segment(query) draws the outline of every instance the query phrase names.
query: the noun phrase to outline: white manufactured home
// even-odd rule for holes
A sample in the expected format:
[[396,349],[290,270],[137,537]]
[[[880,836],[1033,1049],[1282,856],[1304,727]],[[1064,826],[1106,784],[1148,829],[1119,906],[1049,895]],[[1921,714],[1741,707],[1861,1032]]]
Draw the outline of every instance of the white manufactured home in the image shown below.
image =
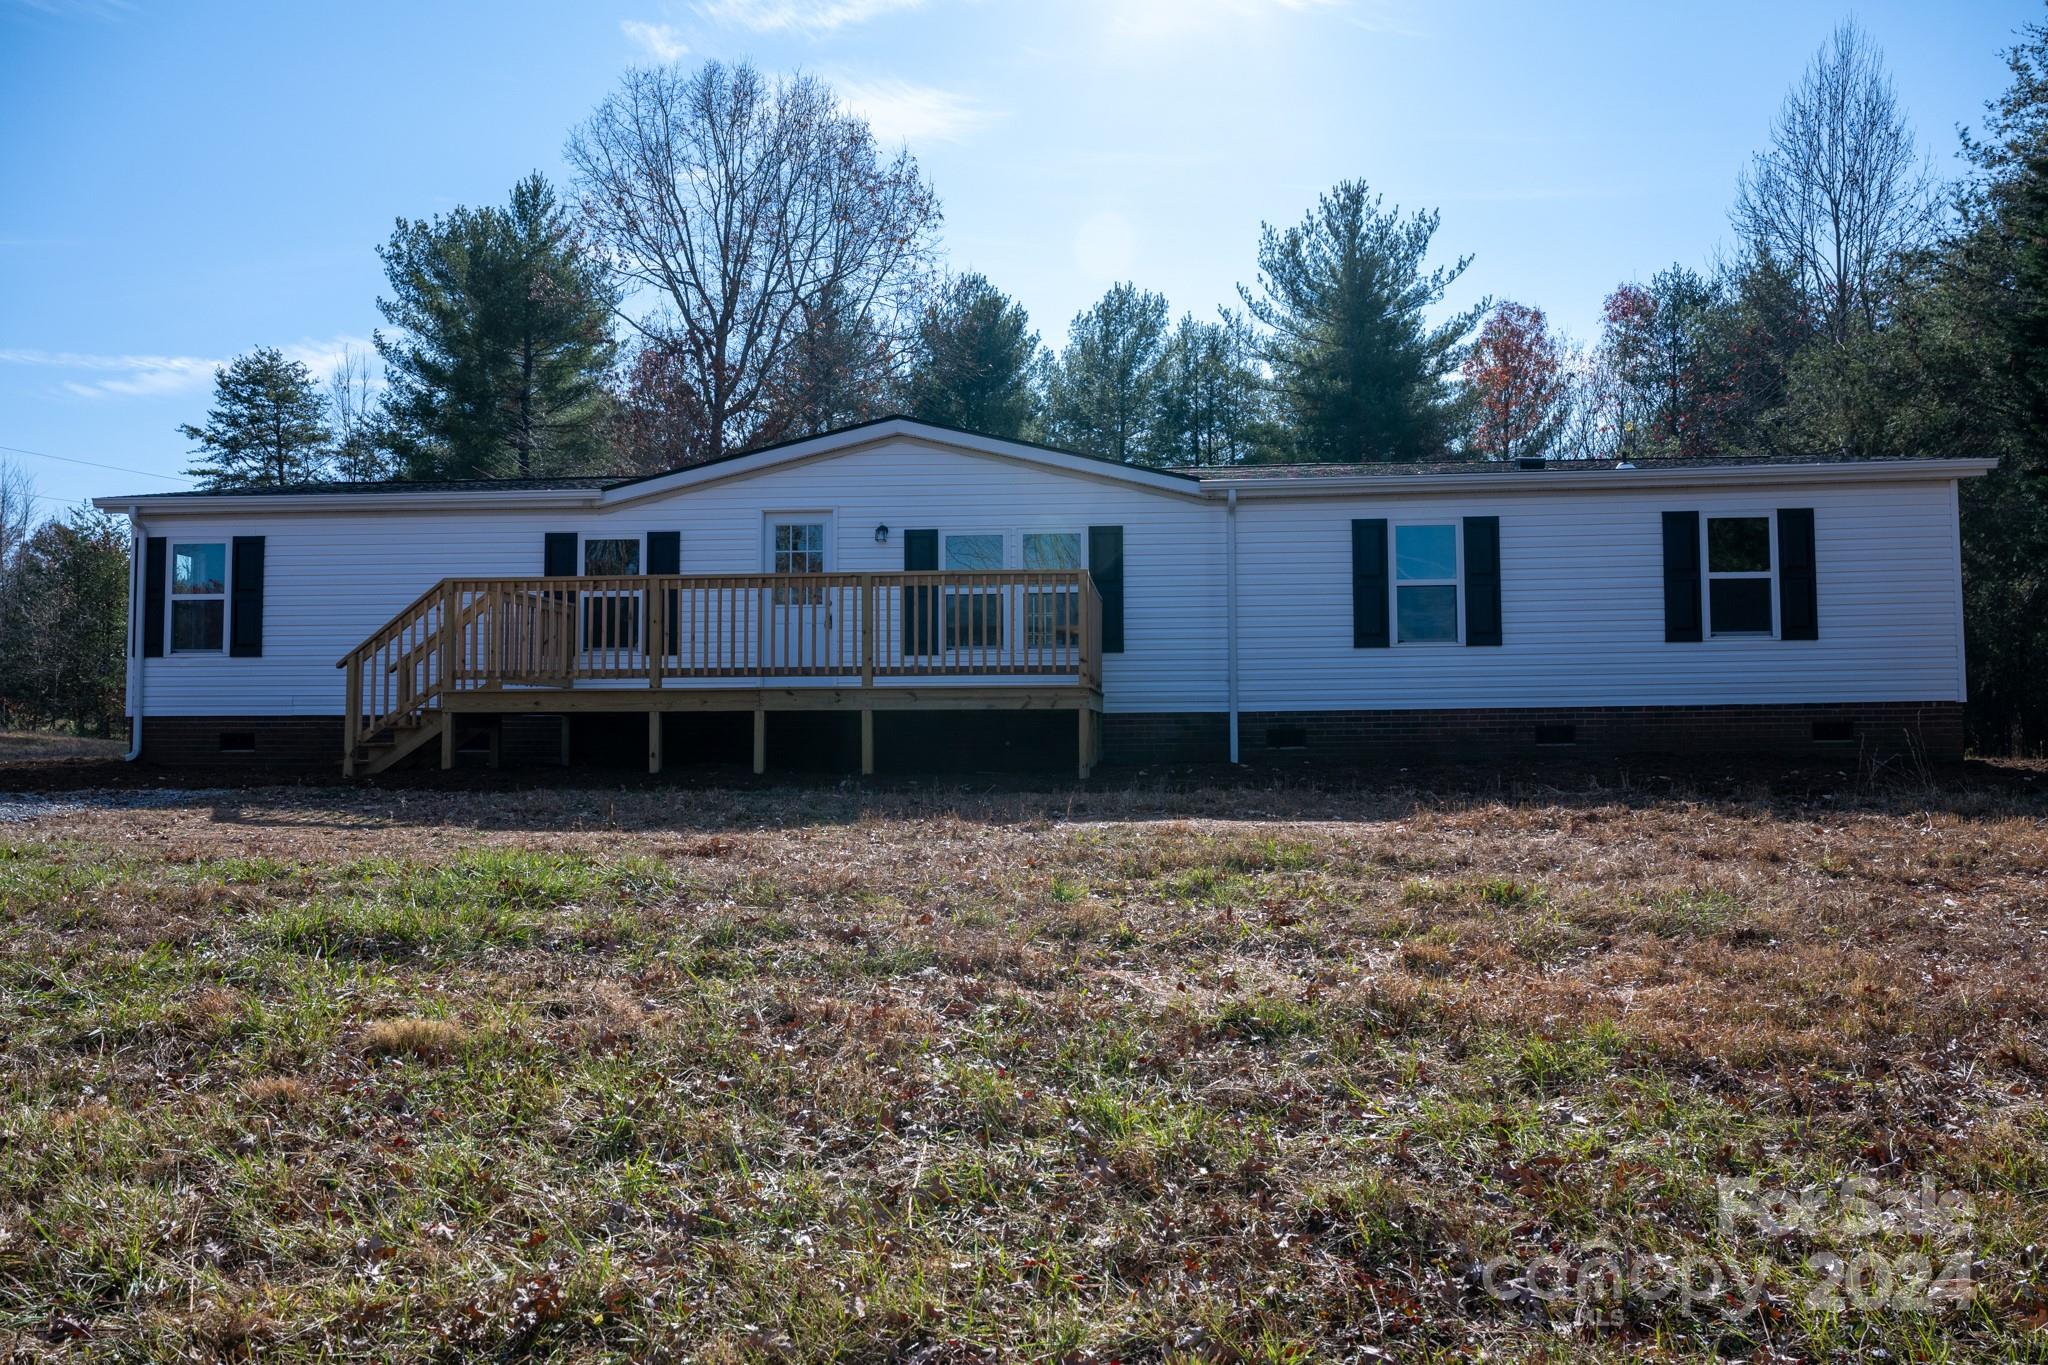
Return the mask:
[[1957,484],[1992,468],[1988,460],[1586,462],[1150,469],[893,418],[653,477],[351,485],[98,499],[131,520],[136,545],[128,695],[139,757],[162,762],[337,764],[351,774],[484,752],[569,761],[578,727],[644,744],[649,767],[693,759],[715,719],[764,767],[778,735],[842,735],[849,766],[916,762],[982,724],[1025,735],[1023,748],[1077,765],[1308,759],[1363,764],[1398,756],[1580,750],[1682,752],[1909,746],[1935,757],[1960,752],[1965,685]]

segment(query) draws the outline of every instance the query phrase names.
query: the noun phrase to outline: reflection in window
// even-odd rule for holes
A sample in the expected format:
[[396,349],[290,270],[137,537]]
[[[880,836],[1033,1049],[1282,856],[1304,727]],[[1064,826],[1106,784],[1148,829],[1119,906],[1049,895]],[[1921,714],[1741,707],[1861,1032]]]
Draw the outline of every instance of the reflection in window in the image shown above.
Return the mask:
[[951,534],[945,537],[945,565],[946,570],[980,572],[1001,570],[1004,566],[1004,537],[999,533]]
[[[639,639],[640,602],[637,594],[621,595],[608,591],[592,595],[585,605],[585,647],[592,650],[636,647]],[[615,577],[638,576],[640,572],[640,541],[636,538],[591,538],[584,541],[584,573],[593,577]]]
[[171,651],[175,652],[219,652],[225,645],[226,543],[173,544],[172,551]]
[[[825,523],[777,523],[773,526],[771,546],[771,570],[777,574],[821,574],[825,572]],[[775,605],[814,605],[824,602],[824,589],[817,585],[807,585],[800,587],[777,587],[772,594]]]
[[1401,525],[1395,528],[1396,624],[1398,641],[1405,643],[1455,643],[1459,637],[1458,564],[1457,527],[1453,524]]
[[[1026,644],[1032,648],[1072,648],[1079,644],[1078,588],[1031,589],[1026,598]],[[1077,532],[1025,533],[1022,537],[1023,568],[1030,570],[1078,571],[1082,566],[1081,535]]]
[[[996,649],[1002,644],[1002,602],[997,592],[949,588],[946,603],[946,644],[949,649]],[[947,534],[944,538],[944,569],[962,572],[994,572],[1004,568],[1004,535],[1000,533]]]

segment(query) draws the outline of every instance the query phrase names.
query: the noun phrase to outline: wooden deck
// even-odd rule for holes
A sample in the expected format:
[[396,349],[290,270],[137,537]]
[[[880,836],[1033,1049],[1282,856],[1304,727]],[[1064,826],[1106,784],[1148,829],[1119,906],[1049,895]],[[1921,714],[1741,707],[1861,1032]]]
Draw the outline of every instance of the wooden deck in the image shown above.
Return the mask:
[[1086,570],[851,574],[449,579],[437,584],[339,661],[345,688],[344,774],[383,770],[438,738],[444,768],[453,764],[457,720],[464,715],[647,712],[650,770],[663,767],[660,716],[674,710],[753,712],[755,772],[763,771],[768,712],[846,710],[861,716],[862,772],[874,771],[873,713],[878,710],[1074,710],[1078,770],[1084,778],[1099,756],[1101,602]]

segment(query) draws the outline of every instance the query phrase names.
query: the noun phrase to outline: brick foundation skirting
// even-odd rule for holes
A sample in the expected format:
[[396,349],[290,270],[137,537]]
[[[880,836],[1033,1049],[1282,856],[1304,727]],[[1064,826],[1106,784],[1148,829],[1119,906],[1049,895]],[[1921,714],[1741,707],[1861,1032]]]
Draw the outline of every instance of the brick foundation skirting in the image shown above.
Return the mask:
[[[1815,757],[1908,753],[1934,760],[1959,759],[1964,749],[1964,707],[1951,701],[1782,705],[1249,712],[1240,715],[1240,757],[1245,763],[1374,766],[1392,759],[1603,758],[1624,755],[1757,755]],[[339,769],[342,721],[336,717],[146,717],[143,729],[144,761],[168,766]],[[1228,759],[1227,719],[1223,713],[1112,713],[1103,716],[1104,762],[1119,766],[1222,763]],[[552,716],[514,716],[502,721],[501,758],[508,767],[546,766],[560,762],[560,722]]]
[[337,713],[330,716],[145,716],[142,728],[142,758],[145,763],[172,766],[301,769],[328,767],[338,773],[342,755],[343,720]]
[[[1368,766],[1393,758],[1479,760],[1495,757],[1662,755],[1760,755],[1813,757],[1911,753],[1935,760],[1959,759],[1965,746],[1963,705],[1953,701],[1708,706],[1249,712],[1239,714],[1241,762]],[[1207,763],[1225,758],[1228,724],[1223,714],[1111,714],[1104,716],[1104,761],[1120,765]]]

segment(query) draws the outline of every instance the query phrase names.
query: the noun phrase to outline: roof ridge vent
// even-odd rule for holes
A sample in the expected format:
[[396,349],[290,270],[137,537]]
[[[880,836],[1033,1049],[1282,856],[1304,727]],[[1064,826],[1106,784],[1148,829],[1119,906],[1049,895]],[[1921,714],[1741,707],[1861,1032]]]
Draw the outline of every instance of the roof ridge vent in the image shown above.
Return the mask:
[[1549,465],[1546,458],[1540,455],[1524,455],[1517,457],[1518,468],[1525,470],[1543,470]]

